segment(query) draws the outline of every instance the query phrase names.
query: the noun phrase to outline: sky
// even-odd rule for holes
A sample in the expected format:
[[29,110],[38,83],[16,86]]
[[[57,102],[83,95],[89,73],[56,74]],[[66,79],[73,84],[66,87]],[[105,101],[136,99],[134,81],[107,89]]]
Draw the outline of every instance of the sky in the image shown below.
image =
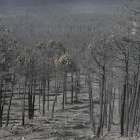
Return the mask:
[[0,4],[2,5],[7,4],[14,4],[12,5],[17,4],[17,5],[24,4],[36,4],[40,3],[53,2],[61,3],[68,2],[68,3],[75,2],[93,2],[97,4],[97,3],[100,4],[108,4],[113,3],[111,4],[116,3],[120,3],[124,0],[0,0]]
[[[5,10],[2,10],[6,13],[13,13],[13,11],[15,11],[14,13],[26,13],[26,11],[31,11],[31,7],[33,9],[35,7],[39,7],[43,6],[44,8],[46,5],[46,9],[48,8],[48,4],[52,4],[51,5],[50,7],[55,4],[56,5],[58,4],[57,8],[61,10],[61,8],[64,9],[67,11],[75,13],[90,13],[94,12],[105,13],[110,13],[118,11],[118,10],[121,6],[123,2],[123,0],[0,0],[0,8]],[[22,7],[22,12],[20,8],[20,7]],[[18,9],[16,12],[15,9],[18,8]],[[129,0],[124,0],[127,1],[131,1]],[[61,7],[60,6],[61,3]],[[1,12],[0,14],[2,14]]]

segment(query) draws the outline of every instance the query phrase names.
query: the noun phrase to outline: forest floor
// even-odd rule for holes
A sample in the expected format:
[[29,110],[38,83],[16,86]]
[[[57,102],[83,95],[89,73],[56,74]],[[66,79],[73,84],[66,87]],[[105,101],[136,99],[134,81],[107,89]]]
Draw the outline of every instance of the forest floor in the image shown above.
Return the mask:
[[[3,127],[0,130],[0,140],[130,140],[128,139],[133,140],[139,139],[139,135],[134,138],[121,138],[120,135],[119,114],[118,116],[118,100],[116,95],[116,98],[115,103],[114,118],[110,133],[108,133],[107,128],[104,128],[104,136],[103,136],[99,139],[95,137],[92,130],[90,130],[89,113],[88,98],[89,98],[87,93],[86,92],[86,85],[84,88],[84,82],[83,85],[82,89],[83,89],[78,96],[79,100],[78,102],[74,102],[74,104],[70,104],[70,91],[66,94],[68,94],[68,103],[69,104],[65,105],[65,109],[63,112],[61,103],[62,101],[62,94],[61,92],[59,93],[57,102],[55,108],[54,119],[51,118],[51,112],[53,100],[55,96],[53,89],[54,88],[50,89],[50,111],[45,112],[45,116],[42,115],[42,103],[41,105],[41,109],[39,113],[38,104],[38,94],[36,95],[35,110],[34,120],[31,120],[27,119],[27,101],[26,104],[26,112],[25,127],[21,126],[21,99],[18,93],[18,90],[15,89],[12,102],[10,116],[9,123],[8,127],[4,127],[5,125],[6,116],[7,112],[7,103],[5,106],[3,118],[4,119],[3,123]],[[98,94],[96,94],[96,90],[94,90],[94,118],[95,116],[96,127],[98,126],[99,116],[99,105]],[[41,102],[43,97],[41,95]],[[7,96],[7,102],[9,98]],[[47,105],[47,101],[46,104]]]

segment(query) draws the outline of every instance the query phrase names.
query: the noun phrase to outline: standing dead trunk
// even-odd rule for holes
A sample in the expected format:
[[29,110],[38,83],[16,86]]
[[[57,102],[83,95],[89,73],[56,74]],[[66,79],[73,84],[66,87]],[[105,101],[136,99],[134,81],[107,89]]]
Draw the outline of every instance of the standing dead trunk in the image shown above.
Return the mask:
[[[138,101],[137,108],[136,123],[136,135],[139,131],[139,127],[140,119],[140,110],[139,112],[140,105],[140,101]],[[138,98],[140,99],[140,95]]]
[[4,89],[3,102],[2,101],[1,111],[3,117],[3,111],[5,103],[6,91],[6,86]]
[[130,110],[131,101],[133,97],[133,89],[132,85],[130,86],[129,84],[129,108]]
[[128,60],[126,60],[126,90],[124,91],[127,91],[123,94],[125,94],[125,100],[126,98],[125,103],[125,118],[126,122],[125,123],[125,131],[124,136],[127,137],[128,137],[128,133],[129,121],[129,91],[128,78]]
[[66,84],[65,81],[65,73],[64,71],[63,78],[63,91],[62,104],[62,110],[64,110],[64,106],[65,100],[66,96],[65,98],[66,93],[65,84]]
[[47,111],[49,111],[49,96],[50,84],[49,79],[48,77],[47,84]]
[[73,71],[72,69],[71,76],[71,104],[73,104]]
[[[131,118],[133,113],[134,101],[136,94],[135,96],[136,92],[136,84],[137,82],[135,80],[135,86],[133,91],[133,95],[132,95],[129,107],[129,115],[130,113],[129,117]],[[130,123],[131,125],[131,122]]]
[[80,94],[80,71],[77,71],[76,74],[75,87],[76,87],[75,92],[75,98],[77,102],[78,100],[78,94]]
[[121,121],[120,119],[121,125],[121,136],[125,135],[124,134],[124,117],[125,113],[124,115],[125,107],[125,96],[126,88],[126,84],[124,84],[124,90],[122,94],[123,101],[122,101],[121,114]]
[[78,94],[77,96],[78,92],[78,72],[76,72],[75,83],[75,100],[78,101]]
[[22,126],[24,126],[25,122],[25,101],[26,89],[26,81],[25,79],[24,90],[24,94],[23,92],[24,96],[23,94],[23,100],[22,98],[23,102],[22,113]]
[[130,128],[129,127],[130,130],[130,137],[133,137],[133,133],[135,121],[136,110],[138,99],[138,97],[140,89],[140,84],[139,77],[138,75],[138,80],[137,84],[135,97],[133,103],[134,101],[134,105],[132,110],[132,114]]
[[6,121],[6,125],[5,125],[7,128],[9,121],[9,117],[11,104],[13,95],[14,86],[15,78],[14,79],[12,83],[11,92],[11,93],[9,102],[8,107]]
[[105,85],[104,98],[104,117],[103,115],[104,119],[104,125],[107,129],[107,96],[106,85]]
[[94,125],[93,110],[93,102],[92,89],[92,85],[91,87],[91,92],[90,90],[91,94],[91,100],[90,98],[91,102],[91,129],[95,132],[94,128],[95,130]]
[[39,81],[39,97],[38,101],[39,105],[39,113],[40,111],[40,97],[42,94],[42,82]]
[[65,99],[65,103],[67,106],[67,70],[64,74],[64,89]]
[[2,127],[2,79],[0,82],[0,127]]
[[77,91],[78,89],[77,98],[78,101],[78,96],[80,93],[80,71],[79,69],[78,74],[77,87],[78,88]]
[[67,93],[66,88],[66,83],[67,85],[66,81],[67,79],[66,78],[67,74],[66,70],[63,74],[63,93],[62,106],[62,110],[64,110],[64,104],[67,104],[67,100],[66,91]]
[[31,80],[30,84],[29,82],[29,86],[28,99],[28,119],[33,119],[32,116],[33,118],[32,114],[33,116],[33,109],[32,105],[33,107],[32,97],[33,91],[32,93],[33,84],[33,80]]
[[[61,83],[61,78],[60,81],[59,86],[57,83],[57,87],[55,89],[55,97],[52,108],[52,118],[54,118],[53,113],[54,115],[54,109],[57,98],[57,97]],[[57,82],[58,84],[58,81]]]
[[108,133],[111,129],[111,115],[112,105],[111,107],[112,103],[112,87],[111,85],[109,92],[109,112],[108,125]]
[[119,113],[118,111],[120,117],[121,115],[121,88],[119,88],[119,99],[118,97],[119,102],[118,100],[119,106],[119,111],[118,109]]
[[89,100],[89,111],[90,123],[92,123],[91,120],[91,86],[90,75],[88,75],[88,81],[87,79],[88,88]]
[[46,81],[45,80],[41,81],[43,82],[43,116],[45,116],[45,93]]
[[113,96],[113,105],[111,111],[111,125],[113,122],[114,111],[115,101],[115,87],[113,93],[114,93]]
[[[57,91],[58,83],[57,71],[55,69],[55,93]],[[56,104],[57,102],[57,95],[55,101],[56,99]]]
[[90,75],[88,75],[88,79],[87,82],[88,86],[89,100],[89,113],[90,119],[90,123],[91,131],[92,129],[95,134],[95,127],[93,115],[93,102],[92,89],[92,84]]
[[100,94],[100,111],[99,124],[97,130],[97,136],[99,139],[101,132],[103,135],[103,98],[105,87],[105,80],[106,82],[105,77],[105,67],[102,67],[103,71],[102,84]]
[[53,113],[54,115],[54,109],[57,98],[58,93],[58,89],[56,89],[55,93],[55,97],[52,108],[52,118],[54,118]]
[[36,90],[36,79],[34,82],[34,90],[33,95],[32,108],[32,118],[34,118],[34,112],[35,102]]

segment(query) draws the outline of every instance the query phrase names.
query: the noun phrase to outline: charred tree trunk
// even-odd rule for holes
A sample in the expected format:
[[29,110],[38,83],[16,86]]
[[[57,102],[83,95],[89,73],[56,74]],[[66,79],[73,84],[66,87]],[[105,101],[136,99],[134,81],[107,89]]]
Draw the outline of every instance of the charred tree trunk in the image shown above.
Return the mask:
[[73,104],[73,70],[71,73],[71,104]]
[[[55,69],[55,93],[57,91],[58,83],[57,71]],[[57,103],[57,102],[57,95],[55,100],[56,100],[55,102]]]
[[88,82],[87,80],[88,88],[89,100],[89,111],[90,123],[92,123],[91,120],[91,85],[90,76],[88,76]]
[[42,94],[42,82],[39,81],[39,97],[38,101],[39,105],[39,113],[41,108],[40,107],[40,97]]
[[29,88],[28,97],[28,119],[33,119],[33,108],[32,95],[33,94],[32,89],[33,85],[33,81],[31,80],[29,84]]
[[107,129],[107,97],[106,84],[105,86],[104,99],[104,125]]
[[15,77],[14,78],[12,84],[11,91],[10,100],[9,101],[7,113],[6,121],[6,125],[5,125],[7,128],[9,121],[9,117],[11,104],[12,100],[14,87]]
[[5,103],[6,91],[6,86],[4,89],[3,102],[2,101],[1,111],[3,117],[3,111]]
[[80,69],[78,72],[78,77],[77,86],[78,90],[77,99],[78,101],[78,96],[80,93]]
[[0,127],[2,127],[2,111],[3,113],[2,108],[2,79],[0,82]]
[[64,94],[65,98],[65,103],[67,106],[67,70],[64,74],[64,82],[65,80],[64,87],[64,92],[65,96]]
[[124,84],[124,89],[122,97],[123,99],[122,103],[121,116],[121,122],[120,120],[121,124],[121,136],[125,135],[124,134],[124,122],[125,108],[125,96],[126,88],[126,84]]
[[41,82],[43,82],[43,116],[45,116],[45,91],[46,83],[45,79]]
[[111,125],[113,122],[114,111],[115,101],[115,89],[114,87],[113,96],[113,105],[111,111]]
[[[140,117],[140,110],[139,112],[140,105],[140,101],[138,101],[137,108],[136,123],[135,126],[136,124],[136,135],[139,131],[139,127]],[[138,98],[140,99],[140,95]]]
[[64,104],[67,104],[67,94],[66,96],[67,92],[67,73],[68,72],[64,71],[63,76],[63,95],[62,99],[63,97],[62,102],[62,110],[64,110]]
[[90,119],[90,123],[91,131],[92,129],[95,134],[95,124],[93,116],[93,102],[92,89],[92,83],[90,75],[88,77],[88,81],[87,82],[88,86],[89,100],[89,113]]
[[57,98],[58,93],[58,89],[56,89],[55,92],[55,97],[52,108],[52,118],[54,118],[53,113],[54,115],[54,109]]
[[125,100],[126,98],[125,103],[125,112],[126,110],[125,115],[125,121],[126,119],[125,126],[125,131],[124,136],[127,137],[128,137],[128,133],[129,121],[129,91],[128,78],[128,60],[126,60],[126,90],[124,91],[127,91],[123,94],[125,94]]
[[80,93],[80,71],[77,71],[76,74],[75,87],[75,100],[78,101],[78,96]]
[[76,72],[75,83],[75,100],[78,101],[78,94],[77,96],[78,92],[78,72]]
[[49,111],[49,96],[50,84],[49,79],[48,77],[47,84],[47,111]]
[[105,67],[102,67],[103,71],[102,84],[100,94],[100,111],[99,124],[97,130],[97,136],[99,139],[101,132],[103,135],[103,98],[105,87],[105,80],[106,82],[105,77]]
[[33,97],[32,101],[33,99],[32,104],[32,118],[34,118],[34,112],[35,102],[36,90],[36,79],[34,82],[34,88]]
[[112,105],[111,107],[112,103],[112,86],[110,87],[109,100],[109,113],[108,126],[108,131],[112,130],[111,129],[111,115]]
[[119,113],[118,111],[120,117],[121,115],[121,88],[119,88],[119,100],[118,98],[119,102],[118,100],[119,106],[119,111],[118,109]]
[[64,71],[63,78],[63,91],[62,104],[62,110],[64,110],[64,105],[66,101],[66,73]]
[[[52,108],[52,118],[54,118],[53,113],[54,115],[54,109],[57,98],[58,92],[59,94],[59,90],[61,83],[61,78],[60,81],[59,85],[57,84],[56,88],[55,89],[55,97]],[[58,81],[56,82],[58,83]]]
[[134,101],[134,105],[132,110],[132,114],[130,128],[129,127],[130,130],[130,137],[133,137],[133,133],[135,122],[136,110],[138,101],[138,97],[140,89],[140,84],[139,77],[138,75],[138,80],[137,84],[135,97],[133,103]]
[[23,101],[22,114],[22,126],[24,126],[25,122],[25,101],[26,89],[26,82],[25,80],[24,88],[24,92],[23,95],[24,93],[23,97]]

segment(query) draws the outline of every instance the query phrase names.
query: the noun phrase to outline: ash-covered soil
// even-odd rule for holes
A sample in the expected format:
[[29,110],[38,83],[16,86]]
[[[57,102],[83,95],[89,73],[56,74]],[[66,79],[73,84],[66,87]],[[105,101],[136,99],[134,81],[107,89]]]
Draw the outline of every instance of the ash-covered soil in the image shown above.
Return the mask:
[[[70,91],[67,92],[68,96],[68,103],[69,104],[65,105],[65,109],[63,112],[61,103],[62,101],[62,93],[61,88],[55,108],[54,119],[51,118],[51,111],[54,98],[55,98],[53,90],[54,90],[54,86],[52,82],[51,84],[50,95],[50,111],[47,111],[46,112],[44,117],[42,114],[42,101],[41,104],[41,109],[39,113],[38,97],[39,99],[38,93],[36,96],[35,109],[35,113],[34,120],[31,120],[27,119],[27,109],[28,105],[27,98],[27,94],[26,97],[26,112],[25,127],[21,126],[21,107],[22,109],[21,99],[18,93],[19,88],[15,89],[12,102],[10,114],[9,125],[8,127],[5,127],[5,122],[7,111],[7,104],[5,105],[3,119],[3,126],[0,130],[0,140],[102,140],[127,140],[127,139],[131,140],[138,139],[139,135],[135,136],[135,138],[121,138],[120,135],[119,114],[118,116],[118,95],[116,95],[115,106],[114,114],[114,118],[111,130],[112,131],[108,133],[107,128],[104,128],[104,136],[103,136],[99,139],[94,135],[92,130],[90,128],[88,98],[89,98],[86,87],[82,82],[81,80],[82,89],[80,93],[78,96],[79,100],[78,102],[74,102],[74,104],[70,104]],[[98,94],[97,90],[93,90],[94,107],[94,115],[96,124],[96,128],[97,128],[99,119],[99,109],[100,109],[99,105],[100,103],[98,98]],[[6,99],[8,104],[9,94],[11,93],[7,93],[7,97]],[[41,102],[42,100],[43,96],[41,94]],[[47,110],[47,101],[46,103],[46,110]],[[94,87],[96,87],[95,84]]]

